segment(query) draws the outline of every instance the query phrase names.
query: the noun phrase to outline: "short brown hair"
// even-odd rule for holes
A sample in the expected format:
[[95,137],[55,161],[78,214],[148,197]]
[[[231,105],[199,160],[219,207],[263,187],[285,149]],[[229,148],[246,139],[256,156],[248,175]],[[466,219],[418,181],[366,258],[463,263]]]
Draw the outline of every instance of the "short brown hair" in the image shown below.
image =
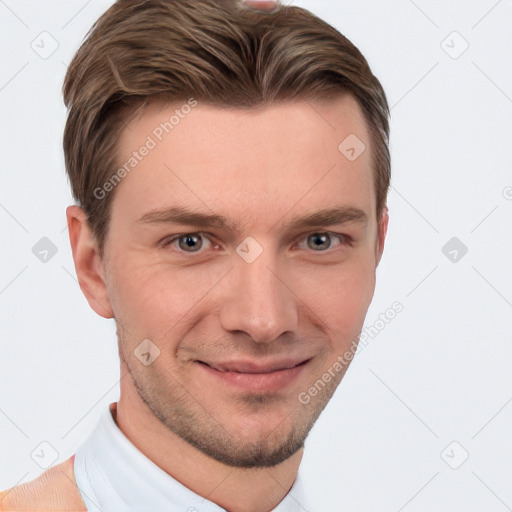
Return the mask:
[[254,108],[297,99],[311,100],[333,98],[347,92],[353,94],[362,108],[371,137],[378,219],[385,205],[390,181],[389,124],[389,108],[384,91],[361,52],[335,28],[306,10],[295,6],[282,6],[272,14],[255,12],[244,8],[235,0],[117,0],[92,26],[68,68],[63,87],[64,100],[68,113],[63,142],[66,168],[75,200],[85,211],[102,255],[113,193],[98,201],[93,191],[105,184],[118,168],[117,146],[122,128],[129,114],[151,101],[185,102],[191,98],[220,107]]

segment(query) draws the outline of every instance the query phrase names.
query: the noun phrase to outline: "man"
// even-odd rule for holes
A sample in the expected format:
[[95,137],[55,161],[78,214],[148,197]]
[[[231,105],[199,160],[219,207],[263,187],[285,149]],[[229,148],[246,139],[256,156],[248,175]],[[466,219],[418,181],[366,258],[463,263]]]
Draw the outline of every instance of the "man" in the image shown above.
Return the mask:
[[91,307],[100,316],[116,320],[121,366],[120,399],[106,409],[96,429],[74,455],[31,482],[0,493],[0,510],[181,511],[283,512],[314,509],[307,500],[298,471],[308,433],[333,394],[351,362],[375,286],[375,271],[382,255],[388,222],[386,199],[390,176],[388,109],[385,94],[359,51],[335,29],[303,9],[266,2],[238,2],[231,0],[118,0],[96,23],[68,68],[63,95],[69,111],[64,137],[66,167],[77,204],[66,210],[77,280]]

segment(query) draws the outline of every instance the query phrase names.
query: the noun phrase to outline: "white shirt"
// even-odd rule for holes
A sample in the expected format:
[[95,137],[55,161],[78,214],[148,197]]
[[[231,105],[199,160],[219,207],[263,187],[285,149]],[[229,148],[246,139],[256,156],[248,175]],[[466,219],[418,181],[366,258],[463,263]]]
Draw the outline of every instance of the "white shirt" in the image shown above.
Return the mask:
[[[89,512],[226,512],[223,508],[201,497],[166,473],[134,446],[122,432],[114,421],[110,408],[117,404],[113,403],[103,411],[99,422],[91,434],[75,453],[74,469],[77,485]],[[301,479],[298,475],[290,491],[272,512],[308,512]]]

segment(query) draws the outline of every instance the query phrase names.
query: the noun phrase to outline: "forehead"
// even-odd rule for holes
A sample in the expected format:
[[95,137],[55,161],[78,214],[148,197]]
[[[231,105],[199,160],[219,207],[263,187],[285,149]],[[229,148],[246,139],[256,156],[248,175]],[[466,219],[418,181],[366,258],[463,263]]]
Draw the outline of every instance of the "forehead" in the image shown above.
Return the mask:
[[369,133],[360,107],[352,96],[347,95],[331,100],[299,101],[277,104],[253,110],[218,107],[201,103],[150,104],[138,116],[134,117],[121,134],[118,150],[119,166],[132,163],[116,190],[114,205],[124,206],[126,215],[134,220],[155,209],[182,206],[225,215],[249,224],[258,220],[261,226],[288,212],[305,213],[321,207],[343,205],[365,210],[370,218],[374,215],[374,184]]

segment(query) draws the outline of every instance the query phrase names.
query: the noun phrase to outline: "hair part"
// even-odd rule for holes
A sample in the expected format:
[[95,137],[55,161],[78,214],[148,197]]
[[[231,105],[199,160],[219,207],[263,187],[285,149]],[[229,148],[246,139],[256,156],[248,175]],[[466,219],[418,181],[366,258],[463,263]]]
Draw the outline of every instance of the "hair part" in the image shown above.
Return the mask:
[[92,26],[68,68],[63,86],[64,103],[68,109],[63,141],[66,170],[75,200],[83,208],[102,256],[115,189],[100,200],[93,192],[108,181],[118,169],[118,141],[128,119],[150,102],[187,102],[190,98],[219,107],[252,109],[295,100],[333,99],[349,92],[355,97],[362,110],[370,134],[378,220],[386,204],[391,172],[389,146],[389,108],[383,88],[359,50],[335,28],[303,8],[285,5],[272,14],[254,12],[243,7],[235,0],[117,0]]

